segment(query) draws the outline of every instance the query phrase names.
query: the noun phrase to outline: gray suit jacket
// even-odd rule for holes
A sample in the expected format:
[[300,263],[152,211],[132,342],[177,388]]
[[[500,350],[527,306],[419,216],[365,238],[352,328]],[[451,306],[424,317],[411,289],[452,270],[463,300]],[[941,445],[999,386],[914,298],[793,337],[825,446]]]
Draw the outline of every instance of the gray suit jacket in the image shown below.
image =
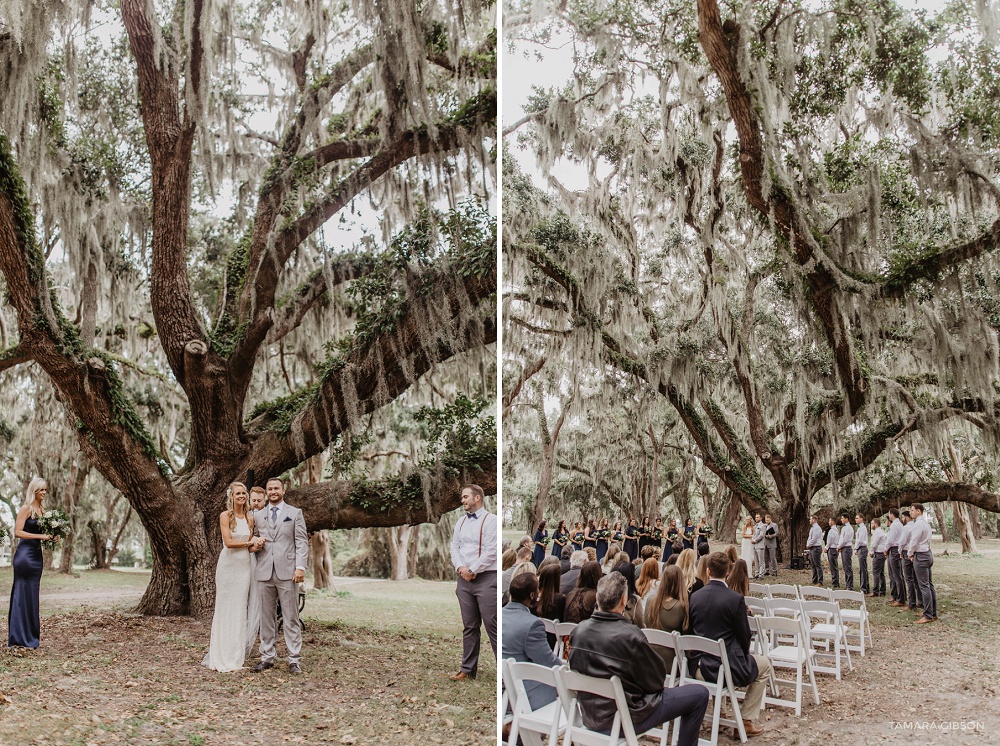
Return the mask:
[[764,536],[765,524],[761,522],[755,524],[754,531],[751,541],[755,549],[763,549],[764,547],[763,540],[764,542]]
[[[773,522],[769,524],[765,524],[765,533],[764,544],[765,548],[776,548],[776,541],[778,534],[778,526]],[[767,537],[766,532],[773,528],[774,533],[772,537]]]
[[266,505],[263,509],[254,512],[255,527],[253,535],[265,537],[266,541],[263,548],[257,553],[255,579],[259,581],[268,581],[273,573],[279,580],[290,581],[296,567],[306,568],[308,557],[308,537],[302,510],[285,503],[277,515],[276,525],[270,522],[271,504]]
[[[531,662],[547,667],[563,665],[563,661],[556,657],[548,644],[542,620],[532,614],[525,605],[511,601],[502,609],[502,655],[504,659],[512,658],[519,662]],[[525,690],[533,709],[546,705],[557,698],[557,693],[552,687],[536,682],[525,681]]]

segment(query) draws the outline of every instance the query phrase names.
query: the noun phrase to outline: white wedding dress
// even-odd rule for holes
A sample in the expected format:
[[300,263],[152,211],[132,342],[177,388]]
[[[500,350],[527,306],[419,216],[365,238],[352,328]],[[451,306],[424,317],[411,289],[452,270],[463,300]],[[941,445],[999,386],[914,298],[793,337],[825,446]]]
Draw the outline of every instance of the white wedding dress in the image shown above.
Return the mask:
[[[218,561],[216,573],[216,597],[209,650],[202,663],[211,669],[223,672],[241,670],[247,654],[248,618],[248,601],[251,587],[252,567],[251,553],[245,548],[223,548]],[[238,518],[231,536],[234,541],[248,541],[250,534],[248,521]]]

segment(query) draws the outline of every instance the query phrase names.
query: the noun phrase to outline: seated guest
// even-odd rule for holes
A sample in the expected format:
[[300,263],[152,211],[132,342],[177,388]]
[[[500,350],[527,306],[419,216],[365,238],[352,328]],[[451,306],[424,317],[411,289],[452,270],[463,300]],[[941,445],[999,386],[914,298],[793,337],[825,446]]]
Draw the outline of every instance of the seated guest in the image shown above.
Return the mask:
[[701,565],[700,564],[703,558],[709,554],[709,545],[704,542],[698,544],[697,549],[697,564]]
[[740,557],[740,552],[734,544],[730,544],[725,547],[724,552],[730,560],[731,566],[735,564]]
[[514,552],[515,558],[515,562],[509,567],[503,570],[501,578],[501,594],[504,595],[507,593],[511,579],[516,568],[526,562],[530,562],[532,558],[532,552],[529,548],[523,547]]
[[564,616],[563,621],[578,623],[590,618],[596,606],[596,593],[597,585],[603,574],[598,563],[594,561],[585,564],[581,570],[576,586],[566,597]]
[[616,542],[612,542],[609,546],[606,554],[602,563],[602,569],[604,574],[610,573],[616,561],[617,554],[621,552],[621,545]]
[[[538,567],[539,573],[542,568],[549,566],[554,566],[558,568],[560,565],[560,560],[552,555],[548,555],[542,562]],[[561,569],[560,574],[561,576]]]
[[[697,582],[700,583],[699,588],[703,587],[708,582],[709,578],[707,563],[707,555],[702,555],[698,560],[696,567],[696,574]],[[690,592],[693,593],[694,589]],[[704,544],[699,546],[705,546]]]
[[[639,734],[679,717],[678,746],[695,746],[708,702],[708,691],[696,684],[664,689],[666,673],[661,659],[652,650],[641,631],[622,616],[628,597],[627,579],[616,571],[602,578],[598,586],[598,609],[591,618],[574,629],[570,636],[569,667],[585,675],[607,679],[616,676],[620,678],[635,732]],[[587,728],[607,734],[611,732],[617,709],[614,702],[602,697],[581,693],[579,699],[583,721]]]
[[[549,565],[544,564],[538,574],[538,585],[536,601],[531,610],[537,617],[557,621],[562,621],[565,614],[566,597],[560,591],[560,571],[557,562]],[[556,642],[555,635],[547,635],[550,646],[554,649]]]
[[597,561],[596,547],[587,546],[582,550],[587,554],[588,562],[593,561]]
[[502,571],[505,572],[515,564],[516,560],[516,551],[512,549],[507,549],[502,554]]
[[695,553],[694,549],[685,549],[678,557],[677,564],[678,568],[682,571],[687,588],[689,597],[696,591],[703,587],[703,582],[697,576]]
[[622,562],[631,562],[627,552],[621,550],[615,557],[614,566]]
[[656,558],[652,556],[643,562],[639,576],[636,582],[636,591],[640,598],[645,602],[648,596],[655,592],[659,584],[660,572],[659,570],[660,566]]
[[[693,634],[716,640],[724,640],[735,687],[747,687],[746,697],[741,708],[745,730],[748,736],[760,735],[764,728],[755,724],[759,717],[765,688],[771,671],[771,664],[767,657],[749,654],[751,634],[744,597],[728,588],[724,582],[729,569],[729,561],[725,554],[717,552],[709,555],[706,561],[710,579],[704,588],[690,598],[689,618]],[[718,657],[702,654],[697,661],[700,674],[708,682],[716,682],[721,661]]]
[[679,558],[679,553],[669,555],[663,567],[670,566],[676,566],[677,562]]
[[640,628],[644,626],[642,601],[638,594],[636,589],[634,573],[630,571],[634,568],[631,563],[626,561],[621,561],[613,570],[623,575],[626,579],[628,590],[628,597],[626,605],[623,611],[621,612],[623,616]]
[[[726,583],[727,587],[745,597],[749,594],[749,572],[746,561],[740,558],[733,563],[729,572],[726,578]],[[752,614],[748,607],[748,614]]]
[[[517,577],[524,574],[528,574],[537,575],[537,570],[533,563],[530,561],[515,565],[512,569],[511,582]],[[506,605],[509,601],[509,592],[502,594],[502,605]]]
[[518,549],[525,547],[533,550],[534,544],[534,540],[532,536],[526,535],[521,538],[519,542]]
[[568,543],[562,550],[560,556],[560,562],[561,572],[564,574],[570,570],[570,559],[575,549],[572,544]]
[[574,550],[571,555],[569,569],[562,572],[560,587],[560,592],[567,596],[576,585],[582,567],[587,561],[587,556],[585,552],[581,550]]
[[[644,619],[646,627],[670,632],[677,631],[683,634],[689,633],[688,596],[682,572],[676,565],[670,565],[664,571],[654,599],[645,604]],[[676,652],[671,648],[653,645],[653,649],[659,654],[668,672],[670,672]]]
[[[529,607],[537,602],[537,582],[535,574],[526,573],[518,576],[511,583],[509,590],[511,601],[502,609],[502,651],[505,659],[511,658],[519,662],[532,662],[549,668],[562,665],[562,661],[554,655],[546,639],[545,631],[541,619],[531,614]],[[524,687],[532,708],[538,708],[556,700],[558,694],[554,688],[534,681],[524,681]]]

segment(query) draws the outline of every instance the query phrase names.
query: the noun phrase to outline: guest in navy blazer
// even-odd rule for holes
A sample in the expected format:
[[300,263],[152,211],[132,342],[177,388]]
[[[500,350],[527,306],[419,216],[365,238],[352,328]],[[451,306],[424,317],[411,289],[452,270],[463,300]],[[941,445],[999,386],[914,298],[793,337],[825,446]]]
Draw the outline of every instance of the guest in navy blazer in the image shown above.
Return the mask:
[[[741,707],[745,728],[748,736],[759,735],[765,729],[754,722],[758,720],[765,689],[771,670],[771,663],[766,657],[749,654],[751,635],[744,596],[727,588],[725,579],[730,567],[730,559],[723,552],[714,552],[702,560],[707,563],[709,580],[699,592],[690,596],[689,620],[693,634],[714,640],[724,640],[734,685],[747,688],[746,697]],[[720,657],[701,655],[698,660],[700,675],[707,681],[716,682],[721,664]]]
[[[519,662],[531,662],[547,667],[559,666],[563,664],[549,646],[542,620],[532,614],[529,608],[534,604],[537,593],[537,576],[527,572],[513,579],[509,588],[510,602],[502,609],[502,655],[505,660],[511,658]],[[557,700],[557,693],[555,689],[539,682],[524,681],[525,690],[533,710]]]

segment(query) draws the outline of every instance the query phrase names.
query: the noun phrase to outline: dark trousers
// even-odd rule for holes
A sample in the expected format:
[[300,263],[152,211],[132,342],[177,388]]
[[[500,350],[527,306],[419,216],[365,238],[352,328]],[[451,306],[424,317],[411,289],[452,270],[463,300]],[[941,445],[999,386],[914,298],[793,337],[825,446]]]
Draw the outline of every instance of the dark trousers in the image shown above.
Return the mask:
[[857,549],[857,553],[859,569],[859,588],[862,593],[870,593],[870,582],[867,562],[868,554],[868,547],[864,545],[860,545]]
[[639,735],[677,717],[681,718],[678,730],[678,746],[697,746],[699,734],[709,699],[708,690],[702,686],[694,684],[664,689],[661,701],[656,710],[642,722],[635,724],[635,733]]
[[923,605],[920,589],[917,584],[913,569],[913,563],[905,552],[901,556],[901,562],[905,588],[905,595],[903,602],[913,609]]
[[840,554],[845,580],[845,587],[849,590],[854,590],[854,582],[852,556],[853,550],[849,545],[840,549]]
[[823,583],[823,572],[821,564],[821,560],[822,548],[818,545],[809,548],[809,555],[812,568],[812,581],[810,582],[821,584]]
[[485,626],[495,657],[497,653],[497,584],[496,571],[481,572],[471,582],[458,577],[456,592],[460,606],[463,623],[463,655],[461,671],[474,678],[477,673],[481,638],[480,625]]
[[882,552],[877,552],[872,555],[872,565],[873,585],[872,592],[874,596],[886,596],[886,582],[885,573],[886,555]]
[[892,599],[900,603],[905,603],[906,599],[906,593],[902,570],[902,561],[897,547],[890,547],[888,560],[890,580],[890,587]]
[[916,552],[912,563],[917,586],[923,601],[923,616],[927,618],[937,618],[937,605],[936,590],[932,581],[931,569],[933,565],[933,556],[931,552]]
[[839,588],[839,574],[837,558],[838,554],[836,548],[827,550],[828,558],[832,580],[832,587],[835,589]]

